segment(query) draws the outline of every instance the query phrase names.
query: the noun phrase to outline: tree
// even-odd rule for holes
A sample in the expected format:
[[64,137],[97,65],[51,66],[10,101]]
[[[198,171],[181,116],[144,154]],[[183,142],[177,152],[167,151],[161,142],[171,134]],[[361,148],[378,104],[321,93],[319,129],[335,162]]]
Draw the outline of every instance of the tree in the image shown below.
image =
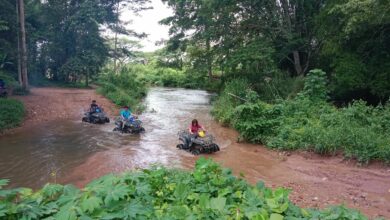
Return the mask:
[[331,74],[331,82],[333,98],[341,102],[347,102],[353,99],[363,99],[373,104],[387,101],[390,95],[390,0],[352,0],[346,1],[338,0],[328,1],[327,6],[318,17],[317,35],[323,43],[320,60],[322,68]]
[[19,77],[20,83],[23,89],[28,89],[28,83],[27,62],[27,48],[26,41],[25,20],[24,0],[18,0],[17,5],[17,11],[19,28],[18,45],[18,54],[19,58],[18,59],[19,63],[18,63],[20,70]]

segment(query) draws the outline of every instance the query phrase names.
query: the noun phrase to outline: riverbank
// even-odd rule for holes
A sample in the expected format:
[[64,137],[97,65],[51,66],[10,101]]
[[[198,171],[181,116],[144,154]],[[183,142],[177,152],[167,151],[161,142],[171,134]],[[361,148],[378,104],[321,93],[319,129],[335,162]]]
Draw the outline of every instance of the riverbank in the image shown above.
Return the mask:
[[27,127],[38,125],[46,122],[58,120],[69,119],[81,118],[86,110],[87,111],[92,100],[96,100],[99,105],[103,107],[107,114],[111,117],[117,115],[118,109],[113,103],[103,96],[97,93],[95,89],[74,89],[66,88],[47,87],[43,88],[30,88],[30,94],[26,96],[16,96],[12,97],[24,103],[26,114],[25,118],[20,127],[5,131],[8,133]]

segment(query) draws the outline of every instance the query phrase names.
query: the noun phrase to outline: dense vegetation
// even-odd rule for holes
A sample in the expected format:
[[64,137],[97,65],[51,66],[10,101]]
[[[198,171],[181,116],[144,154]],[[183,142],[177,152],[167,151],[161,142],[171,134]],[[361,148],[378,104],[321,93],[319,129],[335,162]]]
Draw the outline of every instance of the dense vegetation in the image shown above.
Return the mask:
[[100,76],[98,81],[99,87],[97,91],[105,96],[119,106],[129,106],[132,110],[137,112],[142,110],[141,100],[146,94],[146,89],[145,84],[141,83],[137,78],[137,76],[134,72],[127,68],[123,68],[119,74],[115,74],[110,68],[107,68]]
[[[357,101],[344,108],[337,108],[327,102],[327,96],[326,77],[324,72],[320,70],[313,70],[307,75],[304,88],[295,98],[286,100],[280,99],[273,104],[269,104],[259,100],[256,93],[249,89],[245,91],[241,88],[251,88],[246,81],[233,81],[227,84],[219,99],[215,103],[213,113],[218,120],[237,129],[243,138],[252,142],[265,144],[269,147],[284,150],[304,149],[322,154],[333,155],[342,152],[346,158],[356,159],[361,163],[367,163],[372,160],[379,160],[390,163],[390,105],[372,107],[361,101]],[[228,94],[237,94],[244,97],[245,101],[236,98]]]
[[[89,79],[97,75],[110,57],[115,57],[119,56],[117,52],[109,42],[102,34],[102,30],[138,37],[143,37],[142,33],[126,29],[123,23],[119,19],[119,14],[124,7],[131,11],[135,12],[143,9],[148,0],[106,0],[102,1],[88,0],[75,0],[67,1],[51,0],[47,1],[27,0],[25,4],[25,27],[27,35],[27,61],[29,81],[33,84],[40,85],[43,79],[60,82],[84,82],[88,85]],[[19,22],[15,4],[19,1],[3,0],[0,4],[0,69],[17,79],[18,73],[18,47],[21,43],[17,41],[19,37]]]
[[363,164],[373,160],[390,161],[389,106],[385,104],[389,100],[390,76],[390,0],[340,0],[306,1],[299,0],[263,1],[240,0],[236,1],[219,1],[215,0],[197,1],[163,0],[173,9],[174,14],[160,22],[170,26],[171,37],[167,43],[166,53],[171,56],[165,63],[191,74],[191,70],[211,79],[220,78],[224,88],[214,104],[213,114],[221,122],[236,128],[245,140],[265,144],[270,147],[285,150],[304,149],[324,154],[334,154],[343,153],[345,157],[356,159]]
[[[129,64],[125,65],[121,68],[128,72],[134,73],[139,81],[146,85],[151,86],[180,87],[184,88],[216,90],[220,84],[216,81],[210,82],[207,77],[192,69],[184,66],[181,68],[177,68],[169,63],[169,54],[167,54],[166,49],[162,49],[151,53],[147,53],[137,52],[137,60]],[[145,62],[140,62],[139,59],[140,59]]]
[[267,188],[261,181],[255,186],[251,186],[244,180],[234,177],[229,169],[223,169],[212,161],[203,158],[197,161],[194,171],[188,172],[168,169],[161,167],[157,167],[147,170],[142,170],[116,175],[108,175],[93,181],[81,190],[69,185],[64,186],[56,184],[49,184],[36,192],[26,188],[10,189],[2,189],[8,182],[0,179],[0,217],[7,220],[20,219],[54,219],[58,220],[93,219],[240,219],[277,220],[320,219],[337,220],[341,219],[360,220],[368,219],[358,212],[341,206],[320,210],[299,208],[288,199],[288,190],[281,188],[274,190]]
[[337,0],[305,1],[301,0],[261,1],[244,0],[232,1],[220,1],[216,0],[198,1],[164,0],[175,12],[161,22],[170,26],[171,37],[167,44],[167,51],[170,52],[169,64],[181,68],[191,69],[210,78],[221,77],[225,82],[234,79],[244,79],[250,82],[253,89],[262,97],[268,81],[274,81],[276,87],[282,95],[295,95],[303,78],[311,69],[320,68],[328,73],[330,98],[340,104],[347,103],[354,99],[363,99],[372,104],[387,101],[389,97],[390,57],[390,0]]
[[0,132],[6,129],[12,128],[17,126],[21,123],[24,118],[25,114],[25,111],[23,103],[17,100],[11,99],[6,99],[0,98]]

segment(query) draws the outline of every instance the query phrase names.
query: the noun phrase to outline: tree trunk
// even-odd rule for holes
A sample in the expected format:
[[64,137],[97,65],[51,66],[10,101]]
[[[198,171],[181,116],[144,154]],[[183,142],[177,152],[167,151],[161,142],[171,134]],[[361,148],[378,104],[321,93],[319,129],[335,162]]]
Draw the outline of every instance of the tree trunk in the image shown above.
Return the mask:
[[208,76],[211,81],[213,75],[212,72],[212,58],[210,50],[211,46],[210,45],[210,40],[211,39],[207,38],[206,42],[207,64]]
[[[114,45],[114,73],[116,74],[118,73],[117,58],[117,45],[118,43],[117,30],[115,30]],[[118,20],[116,24],[116,29],[118,28],[119,16],[119,1],[117,1],[116,13],[118,17]]]
[[[21,63],[21,53],[20,55],[21,47],[21,39],[19,31],[17,31],[17,61],[18,77],[18,81],[20,86],[22,86],[22,80]],[[17,23],[17,27],[20,27],[19,16],[19,4],[20,3],[16,2],[16,7]]]
[[21,46],[20,44],[21,49],[20,53],[21,59],[21,65],[22,87],[24,89],[28,89],[28,82],[27,63],[27,55],[26,40],[25,21],[24,5],[24,1],[22,0],[18,0],[19,10],[19,18],[20,28]]
[[299,51],[295,51],[297,50],[293,51],[294,65],[297,75],[301,75],[303,71],[302,70],[301,62],[300,60]]
[[89,85],[89,70],[87,70],[86,73],[86,83],[85,84],[87,88]]
[[[290,11],[291,6],[289,5],[289,1],[285,0],[280,0],[280,3],[283,10],[283,14],[286,25],[287,35],[288,39],[289,37],[290,39],[293,34],[293,28],[291,16]],[[301,75],[303,71],[302,72],[302,67],[299,52],[298,50],[293,50],[292,53],[293,55],[294,67],[297,75]]]

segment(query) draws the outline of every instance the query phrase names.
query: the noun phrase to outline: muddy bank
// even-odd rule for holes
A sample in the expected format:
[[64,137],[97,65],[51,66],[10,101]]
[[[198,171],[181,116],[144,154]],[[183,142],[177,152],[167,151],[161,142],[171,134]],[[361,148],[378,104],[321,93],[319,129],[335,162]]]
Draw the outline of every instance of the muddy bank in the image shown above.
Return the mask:
[[25,106],[27,114],[23,123],[22,126],[38,125],[42,123],[55,120],[80,118],[88,108],[92,100],[97,100],[97,103],[102,106],[107,113],[111,116],[118,112],[114,104],[101,95],[97,94],[94,89],[80,89],[58,88],[31,88],[29,96],[17,96],[13,97],[23,102]]

